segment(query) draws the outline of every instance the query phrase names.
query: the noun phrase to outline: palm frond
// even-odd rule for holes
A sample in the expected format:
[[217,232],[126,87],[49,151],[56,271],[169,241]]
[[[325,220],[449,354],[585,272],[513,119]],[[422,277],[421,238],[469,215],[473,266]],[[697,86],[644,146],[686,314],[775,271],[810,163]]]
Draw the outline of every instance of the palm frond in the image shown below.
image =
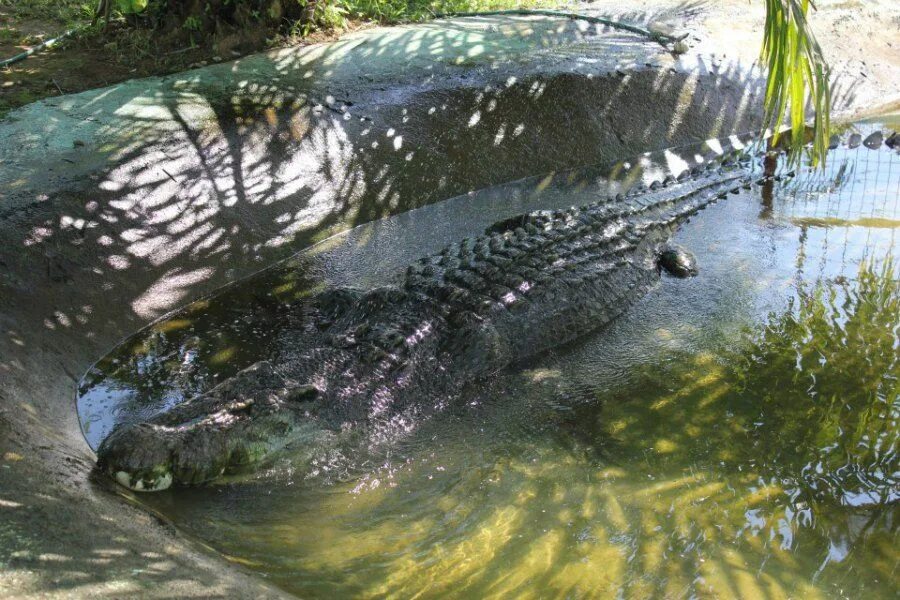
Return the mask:
[[762,58],[769,69],[764,103],[765,109],[765,126],[774,132],[773,143],[778,141],[778,130],[786,117],[791,129],[789,144],[790,161],[796,163],[803,154],[803,149],[806,142],[806,126],[807,104],[811,106],[814,115],[812,129],[811,161],[814,165],[824,162],[829,137],[831,100],[830,71],[821,49],[807,20],[808,9],[812,4],[810,0],[766,0],[766,14]]

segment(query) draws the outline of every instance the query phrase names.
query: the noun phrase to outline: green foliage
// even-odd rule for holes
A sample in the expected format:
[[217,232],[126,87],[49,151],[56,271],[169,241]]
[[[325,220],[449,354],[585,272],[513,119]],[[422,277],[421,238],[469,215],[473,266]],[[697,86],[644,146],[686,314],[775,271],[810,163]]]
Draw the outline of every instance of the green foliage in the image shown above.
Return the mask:
[[[563,3],[559,0],[287,0],[277,3],[270,0],[210,0],[188,4],[171,0],[114,0],[113,6],[120,14],[138,14],[144,12],[163,14],[176,12],[186,17],[198,18],[202,15],[214,18],[223,13],[234,13],[240,6],[247,7],[249,13],[259,19],[265,16],[275,20],[284,13],[303,13],[302,22],[293,22],[289,28],[294,32],[307,34],[316,29],[338,29],[346,26],[348,17],[385,23],[395,23],[425,20],[439,13],[482,11],[510,8],[523,8],[557,6]],[[34,0],[45,2],[50,0]]]
[[37,19],[57,22],[71,26],[79,22],[83,22],[92,18],[96,5],[95,0],[0,0],[0,7],[7,9],[18,19]]
[[437,14],[450,14],[458,12],[474,12],[513,8],[555,7],[566,3],[560,0],[334,0],[342,5],[348,14],[354,18],[374,20],[385,23],[409,22],[425,20]]
[[766,0],[767,11],[762,52],[762,57],[768,69],[768,78],[765,98],[766,126],[776,132],[774,142],[778,141],[777,131],[786,115],[791,128],[790,153],[792,162],[799,162],[806,141],[806,122],[807,102],[811,104],[814,113],[811,159],[814,165],[825,159],[829,134],[829,116],[831,104],[830,73],[822,52],[808,23],[807,15],[811,0]]
[[149,0],[116,0],[115,5],[117,10],[123,14],[138,14],[147,9]]
[[197,16],[191,15],[184,20],[182,27],[187,30],[192,31],[198,31],[201,29],[202,23],[200,19]]
[[292,28],[291,33],[306,36],[318,29],[332,30],[335,29],[342,29],[347,26],[347,19],[348,11],[344,6],[344,2],[332,2],[315,2],[310,5],[312,9],[307,17],[296,22]]

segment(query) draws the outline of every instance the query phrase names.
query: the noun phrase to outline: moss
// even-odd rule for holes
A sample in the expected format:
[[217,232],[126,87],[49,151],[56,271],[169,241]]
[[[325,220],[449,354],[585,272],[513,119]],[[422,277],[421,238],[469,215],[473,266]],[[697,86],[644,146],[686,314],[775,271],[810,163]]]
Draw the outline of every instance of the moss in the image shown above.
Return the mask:
[[38,94],[33,90],[29,89],[25,89],[15,90],[7,92],[2,96],[0,96],[0,119],[4,119],[12,110],[16,108],[40,99],[42,96]]

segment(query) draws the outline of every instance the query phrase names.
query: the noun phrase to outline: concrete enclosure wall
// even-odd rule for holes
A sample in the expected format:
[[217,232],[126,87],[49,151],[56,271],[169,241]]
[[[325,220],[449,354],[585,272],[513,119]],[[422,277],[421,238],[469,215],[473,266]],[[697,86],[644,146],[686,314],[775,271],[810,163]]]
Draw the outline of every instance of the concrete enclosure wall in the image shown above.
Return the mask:
[[760,79],[738,63],[721,63],[699,55],[676,59],[648,40],[566,20],[496,18],[362,32],[332,44],[269,53],[170,77],[143,80],[24,107],[0,126],[0,594],[279,595],[187,541],[130,502],[128,495],[91,479],[93,456],[82,438],[73,404],[76,381],[89,365],[122,338],[165,312],[274,262],[340,229],[515,178],[617,159],[696,140],[750,130],[759,125]]

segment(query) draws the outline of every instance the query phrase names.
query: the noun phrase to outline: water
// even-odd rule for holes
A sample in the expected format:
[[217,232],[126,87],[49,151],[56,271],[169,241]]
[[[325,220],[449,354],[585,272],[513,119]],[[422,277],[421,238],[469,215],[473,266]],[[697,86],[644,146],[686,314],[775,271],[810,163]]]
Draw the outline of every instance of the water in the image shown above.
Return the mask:
[[[323,452],[310,462],[284,457],[251,479],[206,488],[178,489],[139,498],[224,555],[302,597],[713,597],[894,598],[900,585],[898,421],[900,414],[900,271],[887,257],[900,240],[900,156],[890,151],[840,148],[831,153],[826,174],[804,172],[771,188],[746,191],[706,209],[679,232],[676,241],[696,252],[702,274],[691,280],[666,279],[611,327],[470,388],[443,414],[371,451],[350,456]],[[607,169],[590,169],[515,182],[361,227],[306,251],[282,266],[194,305],[128,340],[88,373],[79,392],[79,411],[88,440],[95,446],[114,424],[151,415],[264,356],[281,317],[314,291],[337,285],[378,286],[406,264],[503,217],[527,210],[583,203],[622,186],[715,154],[716,144],[647,156]]]

